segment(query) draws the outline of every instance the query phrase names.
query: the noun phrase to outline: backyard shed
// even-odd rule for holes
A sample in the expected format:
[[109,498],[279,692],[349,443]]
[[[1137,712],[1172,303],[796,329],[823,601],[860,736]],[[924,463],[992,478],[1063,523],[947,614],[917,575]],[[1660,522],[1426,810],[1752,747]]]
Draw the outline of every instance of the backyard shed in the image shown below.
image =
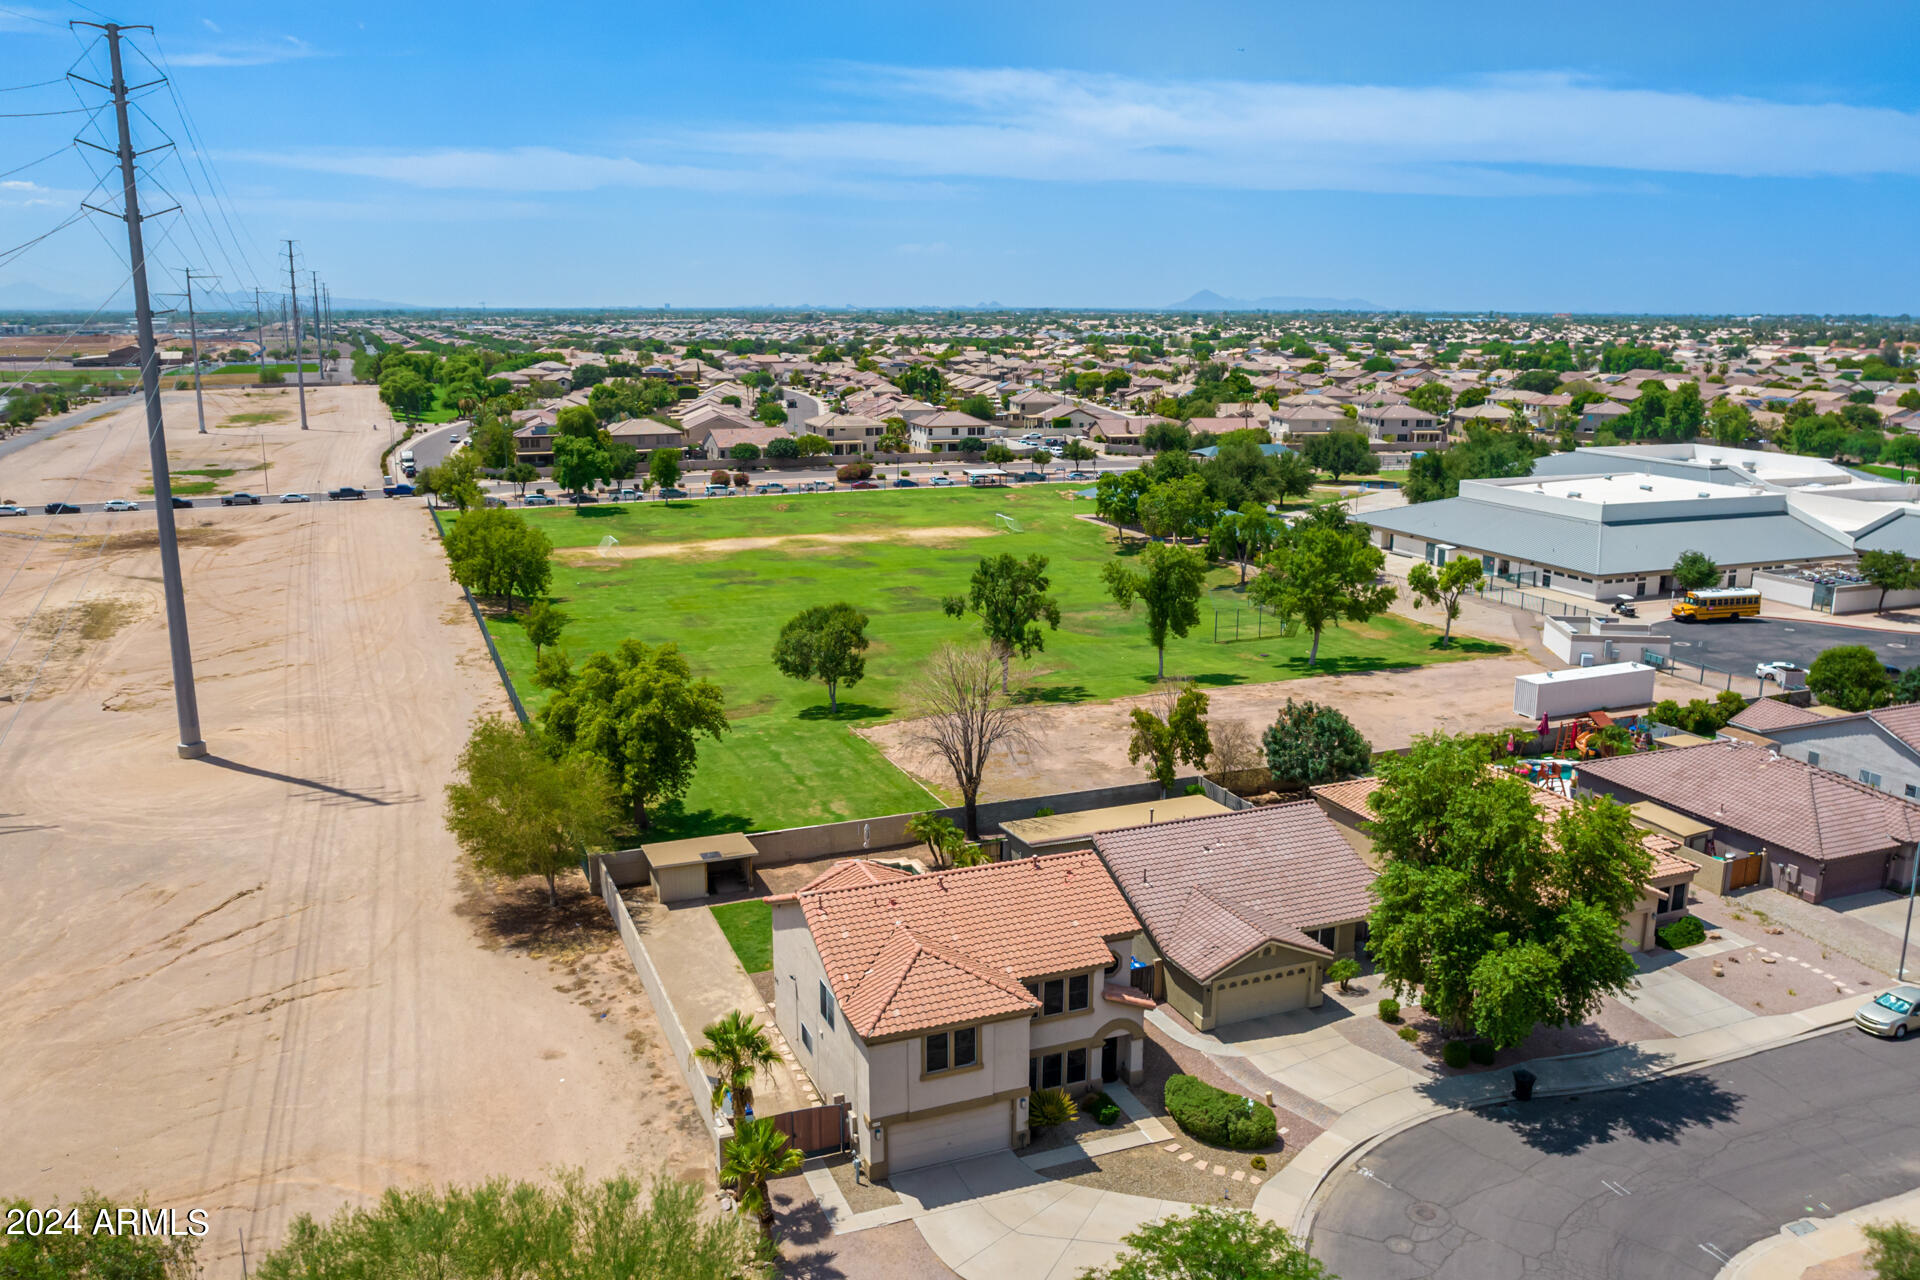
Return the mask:
[[650,880],[661,903],[665,904],[710,896],[716,893],[744,891],[751,886],[756,848],[744,833],[728,833],[643,845]]
[[1542,716],[1563,717],[1604,709],[1650,705],[1653,701],[1655,668],[1638,662],[1624,662],[1523,675],[1516,678],[1514,711],[1532,721]]

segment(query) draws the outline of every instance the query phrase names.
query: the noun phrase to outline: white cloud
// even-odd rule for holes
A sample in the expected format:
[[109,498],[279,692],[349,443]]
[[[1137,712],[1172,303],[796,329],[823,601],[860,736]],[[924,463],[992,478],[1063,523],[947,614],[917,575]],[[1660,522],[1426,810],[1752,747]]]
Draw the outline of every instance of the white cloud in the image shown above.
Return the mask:
[[203,17],[201,20],[203,25],[210,31],[216,34],[221,34],[222,28],[210,18]]
[[[267,65],[281,62],[323,56],[305,41],[294,35],[285,35],[276,41],[262,40],[238,41],[173,55],[171,61],[178,66],[219,68]],[[218,28],[209,23],[209,27],[217,32]]]

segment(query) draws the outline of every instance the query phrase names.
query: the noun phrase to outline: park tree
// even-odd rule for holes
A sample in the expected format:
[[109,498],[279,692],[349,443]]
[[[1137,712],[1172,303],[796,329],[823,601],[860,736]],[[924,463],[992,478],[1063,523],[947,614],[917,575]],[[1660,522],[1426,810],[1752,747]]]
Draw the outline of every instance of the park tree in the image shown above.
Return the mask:
[[1710,588],[1720,581],[1721,570],[1717,563],[1701,551],[1690,549],[1681,553],[1674,563],[1672,575],[1677,589],[1683,592]]
[[1888,440],[1881,452],[1880,459],[1882,464],[1897,468],[1900,481],[1904,483],[1906,471],[1920,466],[1920,437],[1903,432]]
[[1442,605],[1447,618],[1440,646],[1447,647],[1450,643],[1451,626],[1461,612],[1461,599],[1466,593],[1479,587],[1485,578],[1481,560],[1473,556],[1457,556],[1447,562],[1438,574],[1425,562],[1414,564],[1409,571],[1408,584],[1411,594],[1421,603]]
[[1241,585],[1245,585],[1248,562],[1257,560],[1273,548],[1285,527],[1259,507],[1222,516],[1214,523],[1209,540],[1208,555],[1216,560],[1232,560],[1238,563]]
[[550,908],[559,906],[555,876],[579,865],[586,853],[608,846],[622,816],[618,795],[600,763],[581,757],[552,758],[523,725],[498,717],[483,717],[476,720],[458,761],[455,780],[446,787],[445,822],[471,866],[484,874],[506,876],[540,875],[546,879]]
[[1266,557],[1263,571],[1248,587],[1249,598],[1284,621],[1301,623],[1313,635],[1307,665],[1313,668],[1324,628],[1344,622],[1364,622],[1386,611],[1397,595],[1394,586],[1378,582],[1385,554],[1369,542],[1365,528],[1351,523],[1336,507],[1321,508],[1292,528]]
[[1058,630],[1061,614],[1057,601],[1049,594],[1048,557],[1034,553],[1023,560],[1007,553],[984,557],[975,568],[966,596],[945,596],[942,607],[948,616],[958,618],[969,612],[979,617],[987,642],[1000,663],[1002,693],[1009,692],[1010,659],[1016,653],[1025,658],[1045,649],[1045,629]]
[[1378,470],[1378,464],[1363,434],[1352,431],[1335,431],[1310,437],[1303,444],[1304,456],[1309,464],[1336,481],[1345,474],[1372,474]]
[[635,822],[642,830],[650,825],[649,808],[683,796],[694,775],[700,738],[721,738],[729,729],[721,690],[709,680],[695,680],[685,658],[671,642],[654,647],[629,637],[616,650],[594,654],[572,670],[564,684],[555,689],[541,718],[548,737],[562,749],[601,761],[632,807]]
[[1158,1219],[1123,1237],[1124,1248],[1110,1264],[1081,1273],[1084,1280],[1337,1280],[1277,1223],[1246,1210],[1231,1210],[1202,1206],[1186,1214]]
[[1129,763],[1146,763],[1148,776],[1160,785],[1163,795],[1172,789],[1178,765],[1183,762],[1195,769],[1203,769],[1213,749],[1207,726],[1208,697],[1200,688],[1190,684],[1183,688],[1165,684],[1147,706],[1132,707],[1129,714],[1132,730],[1128,748]]
[[1892,695],[1892,679],[1877,653],[1867,645],[1841,645],[1825,649],[1815,658],[1808,671],[1807,686],[1822,703],[1852,712],[1866,711],[1887,705]]
[[665,489],[676,486],[681,476],[682,451],[677,448],[660,448],[652,451],[648,464],[649,477],[657,488]]
[[554,458],[552,473],[555,483],[568,492],[577,493],[610,476],[612,468],[608,452],[598,441],[590,437],[556,435],[553,440]]
[[505,469],[503,478],[516,486],[517,496],[524,498],[527,485],[540,479],[538,468],[530,463],[516,460]]
[[1165,647],[1169,635],[1184,638],[1199,619],[1198,601],[1205,589],[1206,564],[1197,552],[1176,544],[1152,544],[1140,556],[1140,569],[1133,568],[1118,558],[1105,564],[1102,575],[1112,599],[1123,609],[1130,611],[1136,598],[1144,604],[1149,637],[1158,654],[1157,677],[1165,679]]
[[1863,577],[1880,591],[1875,612],[1884,612],[1886,596],[1890,591],[1910,589],[1920,583],[1920,567],[1909,557],[1900,551],[1875,549],[1861,552],[1858,562],[1858,570]]
[[387,405],[394,416],[408,421],[417,422],[433,407],[434,389],[419,372],[408,366],[399,366],[383,374],[378,385],[378,397]]
[[1453,407],[1453,393],[1445,383],[1430,381],[1416,388],[1408,394],[1408,401],[1416,408],[1443,419]]
[[829,693],[829,715],[837,712],[837,689],[842,685],[852,687],[864,677],[864,652],[870,645],[864,631],[870,619],[847,602],[811,606],[787,621],[778,635],[772,656],[776,668],[792,679],[823,681]]
[[1151,537],[1179,540],[1191,538],[1203,531],[1210,521],[1213,506],[1208,497],[1205,483],[1197,474],[1151,484],[1139,499],[1138,512],[1141,528]]
[[1013,462],[1015,456],[1012,450],[1003,442],[997,440],[988,444],[983,454],[983,461],[997,465]]
[[1074,437],[1067,440],[1062,449],[1061,456],[1064,460],[1071,462],[1092,461],[1096,456],[1094,450],[1078,437]]
[[1501,1049],[1521,1043],[1537,1026],[1575,1026],[1594,1015],[1605,997],[1628,991],[1638,972],[1618,938],[1619,920],[1641,895],[1653,863],[1626,809],[1609,799],[1579,799],[1549,826],[1527,782],[1492,771],[1483,739],[1426,735],[1403,757],[1384,756],[1376,766],[1382,783],[1369,797],[1374,848],[1388,860],[1375,886],[1377,902],[1369,918],[1369,951],[1389,988],[1402,995],[1418,989],[1423,1005],[1452,1033],[1476,1032]]
[[477,458],[471,450],[462,449],[450,454],[439,465],[427,468],[418,478],[416,486],[421,491],[437,497],[461,512],[481,506],[485,496],[479,484],[479,466]]
[[922,663],[908,694],[907,741],[916,751],[944,765],[961,796],[967,839],[979,840],[977,808],[979,792],[988,764],[996,752],[1033,745],[1027,713],[997,688],[998,662],[987,645],[941,645]]
[[1138,525],[1140,518],[1140,500],[1152,481],[1144,469],[1125,472],[1108,472],[1100,476],[1095,488],[1095,509],[1097,517],[1111,524],[1122,533],[1129,525]]
[[1296,703],[1291,697],[1261,739],[1266,764],[1276,783],[1301,788],[1361,776],[1371,771],[1373,753],[1369,742],[1340,710],[1308,700]]
[[[305,1214],[293,1221],[280,1244],[253,1267],[260,1280],[366,1280],[370,1277],[444,1277],[448,1280],[516,1276],[564,1276],[580,1280],[771,1280],[776,1273],[775,1247],[748,1217],[708,1213],[704,1188],[661,1174],[645,1184],[624,1173],[595,1184],[569,1169],[550,1182],[513,1183],[502,1177],[471,1187],[393,1189],[364,1205],[347,1205],[324,1224]],[[78,1274],[136,1277],[142,1273],[101,1268]]]
[[536,600],[529,607],[522,619],[523,632],[530,644],[534,647],[537,663],[542,650],[557,643],[560,636],[569,619],[568,615],[545,600]]
[[515,595],[528,598],[545,594],[551,581],[550,543],[545,534],[516,513],[498,508],[484,508],[464,513],[446,534],[444,544],[451,578],[479,597],[503,598],[510,613]]

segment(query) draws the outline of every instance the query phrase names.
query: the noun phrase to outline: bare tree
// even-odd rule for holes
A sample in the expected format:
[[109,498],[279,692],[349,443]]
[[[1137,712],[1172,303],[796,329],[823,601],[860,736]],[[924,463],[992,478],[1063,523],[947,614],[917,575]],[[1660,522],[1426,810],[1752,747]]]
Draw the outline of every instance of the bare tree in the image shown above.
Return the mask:
[[1247,721],[1221,721],[1211,726],[1212,748],[1211,763],[1221,785],[1232,788],[1237,780],[1257,771],[1265,772],[1266,759],[1259,734]]
[[977,808],[979,790],[990,759],[997,749],[1033,746],[1026,712],[998,690],[999,662],[987,646],[948,644],[935,651],[923,664],[922,673],[909,692],[908,705],[913,718],[907,740],[948,767],[963,798],[967,839],[979,840]]

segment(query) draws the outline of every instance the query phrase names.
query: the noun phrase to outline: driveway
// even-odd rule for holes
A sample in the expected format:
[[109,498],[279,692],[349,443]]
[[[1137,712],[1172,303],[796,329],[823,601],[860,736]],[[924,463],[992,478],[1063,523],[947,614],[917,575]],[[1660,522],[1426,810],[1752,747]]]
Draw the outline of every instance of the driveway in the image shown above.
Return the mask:
[[1920,1113],[1910,1104],[1920,1045],[1875,1040],[1849,1028],[1715,1067],[1617,1091],[1552,1098],[1448,1114],[1388,1139],[1333,1177],[1312,1232],[1313,1251],[1336,1275],[1371,1278],[1666,1280],[1714,1276],[1731,1255],[1801,1218],[1829,1216],[1912,1189],[1920,1140]]
[[1072,1280],[1085,1268],[1107,1265],[1119,1251],[1121,1239],[1148,1222],[1192,1211],[1190,1204],[1101,1190],[1040,1178],[1011,1152],[899,1174],[890,1179],[891,1187],[909,1207],[924,1239],[941,1261],[967,1280]]
[[1329,997],[1318,1010],[1303,1010],[1232,1023],[1208,1033],[1195,1032],[1156,1010],[1146,1015],[1156,1029],[1206,1053],[1232,1075],[1226,1059],[1242,1058],[1263,1076],[1321,1105],[1335,1116],[1381,1096],[1430,1081],[1430,1074],[1414,1071],[1351,1042],[1334,1024],[1356,1015]]

